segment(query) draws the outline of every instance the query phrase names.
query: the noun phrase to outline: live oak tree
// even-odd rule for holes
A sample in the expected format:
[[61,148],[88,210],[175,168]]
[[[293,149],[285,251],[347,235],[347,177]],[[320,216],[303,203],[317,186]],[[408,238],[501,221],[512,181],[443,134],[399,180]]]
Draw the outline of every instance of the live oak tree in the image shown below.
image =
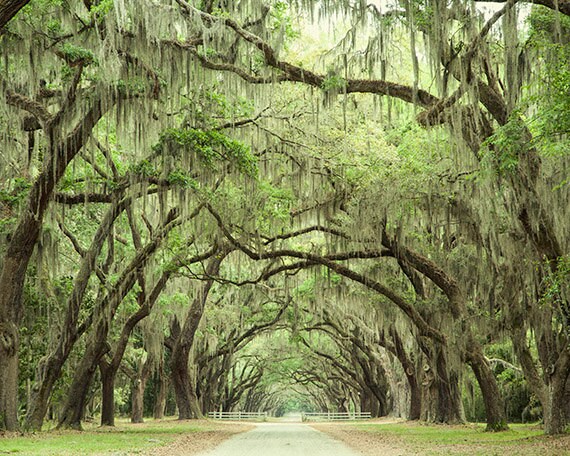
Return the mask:
[[[359,79],[358,67],[347,65],[346,54],[340,46],[337,76],[334,83],[330,76],[280,59],[278,53],[269,40],[251,33],[229,18],[220,18],[201,12],[184,2],[179,2],[186,13],[223,26],[223,32],[233,36],[250,52],[257,52],[268,70],[264,73],[248,71],[238,59],[222,61],[214,54],[209,57],[189,46],[206,67],[216,70],[233,72],[249,82],[258,84],[276,81],[294,81],[326,89],[334,85],[337,93],[361,92],[382,94],[414,104],[419,108],[418,122],[425,126],[447,124],[457,139],[455,157],[470,166],[490,166],[496,179],[489,181],[490,188],[500,185],[506,189],[498,200],[506,210],[503,214],[521,234],[520,240],[533,246],[535,261],[546,262],[553,268],[564,257],[567,240],[565,224],[549,211],[540,187],[549,174],[540,167],[544,158],[532,139],[533,132],[521,117],[520,102],[525,97],[523,80],[533,76],[527,64],[530,54],[516,44],[518,21],[514,2],[508,2],[478,27],[474,10],[458,7],[448,8],[435,2],[415,5],[403,3],[401,8],[384,15],[376,8],[370,8],[377,18],[402,17],[409,31],[413,79],[410,85],[397,84],[385,79]],[[549,353],[556,361],[555,374],[549,394],[542,393],[547,432],[556,433],[564,428],[563,414],[555,398],[560,398],[568,377],[567,344],[564,336],[560,348],[548,343]],[[418,59],[415,48],[420,39],[420,33],[430,52],[437,93],[422,90]],[[479,350],[467,356],[483,388],[489,387],[496,392],[492,376]],[[502,17],[504,26],[502,32],[505,42],[505,55],[493,52],[491,31]],[[464,305],[456,287],[440,282],[439,286],[448,296],[452,314]],[[488,217],[476,225],[482,238],[481,246],[495,256],[494,246],[485,242]],[[438,278],[449,282],[436,268],[427,271],[424,263],[422,272],[437,284]],[[380,49],[377,54],[364,52],[371,72],[377,56],[389,55]],[[555,17],[550,33],[555,33],[566,12],[562,7]],[[353,6],[352,17],[363,17],[369,13],[369,7]],[[503,420],[499,408],[489,427],[501,428]],[[519,333],[516,344],[524,352],[525,342],[524,331]],[[563,198],[554,203],[565,213]],[[545,3],[542,7],[557,10],[556,4]],[[544,314],[540,320],[551,321],[551,317]],[[521,353],[521,362],[530,357]],[[531,362],[524,361],[527,368],[531,370]],[[538,378],[535,373],[529,372],[530,378]],[[511,281],[508,276],[503,278],[507,284]],[[482,147],[488,148],[491,152],[486,154]],[[567,186],[563,182],[564,194]]]
[[[43,293],[30,279],[38,276],[55,283],[60,268],[74,277],[60,310],[61,337],[41,353],[36,385],[27,403],[27,426],[40,428],[53,387],[73,350],[84,350],[60,419],[62,426],[79,427],[88,396],[86,387],[98,367],[102,371],[106,424],[112,424],[111,390],[135,323],[147,318],[168,281],[178,286],[185,270],[190,305],[171,319],[168,364],[181,418],[198,417],[219,399],[227,409],[240,406],[282,409],[287,399],[277,374],[297,381],[296,397],[323,408],[346,408],[363,391],[380,412],[387,412],[399,389],[394,378],[405,379],[410,397],[405,406],[410,417],[445,422],[462,421],[461,380],[468,365],[481,388],[489,430],[503,430],[507,425],[493,366],[485,352],[488,344],[510,338],[527,383],[542,405],[546,433],[562,433],[569,413],[563,407],[570,370],[568,334],[568,191],[567,170],[568,2],[503,2],[485,16],[475,2],[400,1],[391,6],[339,1],[225,2],[39,1],[25,2],[0,2],[2,77],[1,233],[0,316],[0,429],[17,429],[19,333],[28,312],[26,286]],[[235,345],[206,343],[199,329],[205,324],[225,333],[229,328],[208,321],[208,307],[233,287],[242,287],[238,300],[258,310],[258,291],[248,301],[249,287],[289,289],[287,317],[280,311],[230,334]],[[285,369],[245,350],[259,332],[288,330],[310,364],[301,369],[293,359]],[[296,279],[326,272],[339,276],[335,283],[317,281],[311,321],[300,336],[298,306],[291,310],[290,297],[301,302]],[[337,44],[327,53],[295,47],[296,26],[343,28]],[[45,247],[51,231],[80,257],[76,267]],[[165,255],[159,246],[169,229],[186,239],[174,255]],[[353,317],[349,325],[338,324],[351,312],[323,313],[332,299],[349,301]],[[55,268],[32,269],[32,259],[49,258]],[[91,217],[91,227],[82,233],[81,209]],[[125,325],[115,325],[115,313],[124,311]],[[402,324],[387,324],[390,315]],[[161,275],[149,271],[160,264]],[[209,384],[221,372],[219,384]],[[129,314],[128,303],[139,306]],[[157,249],[160,259],[149,261]]]

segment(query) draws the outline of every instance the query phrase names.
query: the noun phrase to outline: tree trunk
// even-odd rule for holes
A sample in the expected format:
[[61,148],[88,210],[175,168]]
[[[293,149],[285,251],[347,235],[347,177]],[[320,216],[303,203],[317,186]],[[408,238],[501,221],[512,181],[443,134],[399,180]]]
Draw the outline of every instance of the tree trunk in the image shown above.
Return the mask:
[[44,215],[56,184],[61,178],[70,162],[83,146],[85,139],[111,104],[104,107],[100,99],[96,99],[91,107],[68,136],[57,144],[51,144],[46,154],[49,157],[30,190],[27,203],[13,232],[5,255],[0,274],[0,356],[0,424],[0,430],[17,430],[19,426],[17,417],[18,377],[19,327],[23,312],[21,298],[28,265],[42,226]]
[[101,426],[115,426],[114,418],[115,412],[114,403],[114,386],[116,374],[117,371],[108,363],[102,359],[99,364],[99,368],[101,376],[102,393]]
[[530,389],[540,402],[543,410],[544,425],[545,433],[551,435],[564,433],[566,424],[566,420],[564,408],[567,404],[563,402],[566,384],[570,376],[570,352],[565,344],[563,344],[562,350],[553,366],[553,371],[551,375],[545,379],[548,373],[540,375],[528,346],[526,336],[527,332],[524,327],[519,327],[512,330],[511,337],[514,346],[526,380]]
[[147,382],[152,370],[151,368],[152,364],[149,358],[147,359],[137,373],[133,386],[132,395],[132,406],[131,423],[142,423],[144,420],[144,394]]
[[202,415],[195,392],[188,373],[188,367],[184,369],[178,370],[173,369],[172,380],[178,408],[179,418],[180,420],[201,418]]
[[492,370],[488,362],[485,358],[479,345],[471,344],[472,349],[467,352],[467,361],[474,373],[480,387],[485,406],[487,426],[485,430],[496,432],[508,429],[504,404],[495,378]]
[[[88,392],[95,373],[103,357],[110,349],[107,343],[107,336],[110,322],[105,321],[106,316],[102,316],[95,328],[92,336],[87,342],[87,348],[74,377],[68,392],[67,399],[57,427],[59,429],[81,429],[81,421],[83,417],[87,400]],[[132,288],[134,281],[134,277],[129,285],[128,289]],[[115,374],[110,374],[108,378],[114,380]],[[114,410],[114,402],[112,404],[106,403]],[[113,389],[114,385],[108,385],[109,388]]]
[[373,417],[379,417],[376,403],[371,393],[367,391],[362,391],[360,395],[360,407],[361,411],[370,411]]
[[89,389],[100,360],[108,348],[105,342],[106,338],[102,341],[95,339],[89,344],[87,349],[77,370],[67,395],[67,399],[60,417],[57,427],[57,429],[72,429],[81,430],[81,422],[83,418],[88,399]]
[[459,376],[454,372],[449,370],[447,366],[447,362],[444,356],[440,355],[437,362],[439,382],[438,380],[439,394],[438,415],[437,422],[452,424],[465,422],[465,418],[459,384]]
[[419,420],[421,416],[422,404],[422,398],[420,386],[418,384],[417,379],[415,375],[411,376],[406,375],[407,377],[410,390],[410,404],[408,420]]
[[116,219],[130,202],[131,198],[120,199],[116,198],[113,202],[99,226],[88,249],[82,259],[80,268],[74,280],[73,290],[67,301],[67,307],[64,325],[59,336],[58,344],[55,350],[47,356],[39,361],[31,397],[26,417],[26,429],[35,430],[40,430],[47,410],[49,398],[55,383],[58,379],[64,365],[76,342],[90,326],[89,318],[78,328],[78,322],[81,306],[89,281],[96,266],[96,260],[99,255]]
[[375,408],[376,416],[386,416],[390,412],[388,403],[387,392],[387,387],[382,388],[379,384],[369,384],[366,389],[368,389],[375,399],[377,403]]
[[550,381],[547,391],[548,396],[546,406],[543,405],[544,419],[544,431],[548,435],[564,434],[567,425],[566,416],[566,408],[567,404],[562,400],[565,394],[567,381],[570,377],[570,349],[566,348],[560,355],[555,365],[554,371],[550,377]]
[[157,375],[158,379],[158,389],[157,389],[154,407],[153,414],[154,419],[163,419],[165,414],[166,402],[168,391],[168,378],[165,373],[162,365]]
[[3,366],[0,370],[0,429],[11,431],[16,431],[19,426],[17,414],[18,406],[17,400],[18,394],[18,355],[17,351],[18,343],[18,332],[16,324],[3,323],[0,327],[0,366]]
[[[206,301],[210,290],[214,282],[212,278],[203,282],[200,289],[192,303],[182,327],[173,347],[171,361],[171,377],[179,413],[179,419],[185,419],[200,418],[202,415],[194,387],[189,374],[189,355],[194,339],[195,334],[197,330],[202,317]],[[212,258],[209,262],[206,268],[206,274],[208,277],[215,276],[219,273],[220,264],[228,252],[222,252]]]
[[544,421],[544,432],[548,435],[564,434],[567,426],[565,412],[565,404],[559,399],[562,397],[563,391],[553,384],[549,389],[547,407],[543,407]]
[[41,359],[37,367],[40,372],[36,375],[36,379],[41,378],[41,381],[36,381],[32,387],[31,397],[28,406],[25,425],[25,430],[41,430],[45,416],[48,410],[49,400],[52,391],[55,384],[59,378],[65,361],[68,355],[64,356],[51,354],[43,363]]
[[[18,399],[19,328],[23,313],[22,302],[22,294],[27,267],[37,239],[41,223],[35,219],[32,212],[23,217],[13,234],[3,262],[0,278],[0,367],[0,420],[0,430],[16,431],[19,427],[17,412],[18,408]],[[30,195],[30,206],[32,197]]]
[[132,390],[132,400],[131,423],[144,423],[144,394],[146,383],[142,378],[136,378],[133,385]]
[[390,331],[393,342],[393,351],[400,363],[407,379],[410,393],[410,405],[408,415],[408,420],[418,420],[421,418],[422,404],[422,395],[420,386],[418,382],[416,366],[405,351],[403,343],[399,334],[394,327]]
[[424,379],[422,383],[424,390],[422,394],[423,401],[422,420],[429,422],[451,424],[463,423],[465,421],[457,375],[448,371],[446,357],[442,347],[436,347],[430,365],[424,366]]

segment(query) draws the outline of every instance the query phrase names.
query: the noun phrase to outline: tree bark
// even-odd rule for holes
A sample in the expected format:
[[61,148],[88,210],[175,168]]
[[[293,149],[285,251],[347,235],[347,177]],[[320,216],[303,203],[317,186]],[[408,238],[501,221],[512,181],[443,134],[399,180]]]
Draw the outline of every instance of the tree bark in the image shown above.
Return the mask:
[[544,432],[548,435],[555,435],[565,433],[567,424],[566,417],[565,403],[561,400],[564,396],[566,380],[568,378],[561,378],[563,376],[555,375],[548,389],[547,408],[543,407],[544,413]]
[[70,429],[81,430],[81,422],[84,416],[85,409],[88,401],[89,391],[96,370],[102,357],[109,348],[106,342],[106,325],[99,325],[96,329],[96,334],[88,344],[86,351],[83,356],[67,394],[68,398],[66,402],[58,423],[57,429]]
[[422,396],[423,400],[422,405],[422,420],[427,422],[451,424],[464,423],[465,419],[458,381],[458,376],[449,370],[447,364],[445,348],[436,346],[431,350],[424,348],[423,350],[426,355],[428,362],[424,368],[424,378],[422,382],[423,391]]
[[101,426],[115,426],[114,415],[114,384],[117,371],[111,368],[111,364],[106,362],[102,359],[99,364],[99,368],[101,376],[101,383],[102,391],[101,395],[102,399],[101,418]]
[[471,345],[472,350],[467,349],[467,361],[474,373],[481,390],[482,395],[485,406],[487,425],[485,430],[494,432],[507,430],[508,426],[505,417],[505,411],[503,407],[503,402],[500,400],[501,396],[497,383],[490,365],[481,350],[479,345]]
[[2,0],[0,3],[0,35],[2,34],[2,30],[7,23],[27,4],[28,4],[30,0]]
[[[201,320],[209,292],[214,283],[214,279],[207,279],[202,283],[197,295],[193,301],[187,315],[183,326],[177,338],[172,351],[171,364],[171,377],[179,413],[179,420],[187,419],[198,418],[202,416],[194,386],[191,380],[188,367],[190,350],[193,343],[195,334]],[[221,262],[228,252],[226,251],[218,254],[213,258],[209,260],[206,270],[206,274],[209,278],[218,274]]]
[[539,373],[527,343],[525,328],[519,327],[511,331],[512,340],[525,377],[531,390],[541,403],[543,411],[544,429],[546,434],[553,435],[564,433],[567,425],[565,406],[563,399],[565,393],[566,385],[570,378],[570,351],[567,346],[562,349],[555,362],[550,366],[551,372],[544,372],[542,377]]
[[421,416],[422,404],[422,399],[421,390],[418,384],[416,376],[407,376],[410,389],[410,404],[408,420],[419,420]]
[[31,430],[40,430],[47,410],[49,398],[55,383],[61,374],[61,370],[79,337],[89,328],[90,318],[80,327],[78,327],[79,312],[88,283],[96,266],[96,261],[116,219],[130,202],[132,198],[126,198],[120,201],[116,199],[101,222],[89,248],[83,256],[80,268],[74,280],[73,290],[67,301],[67,307],[65,321],[61,331],[56,349],[47,356],[39,361],[31,397],[27,411],[25,427]]
[[68,165],[83,146],[85,139],[112,103],[104,105],[100,99],[95,101],[85,116],[65,138],[56,144],[51,144],[47,154],[49,158],[31,188],[27,203],[13,232],[4,259],[0,276],[0,366],[4,366],[0,371],[0,430],[17,430],[19,426],[17,415],[17,391],[19,342],[18,331],[23,311],[21,298],[28,265],[42,226],[44,215],[55,187],[63,175]]
[[151,360],[147,359],[137,373],[137,375],[134,381],[132,393],[132,404],[131,423],[142,423],[144,420],[144,395],[148,379],[152,371],[151,367],[152,365]]
[[166,402],[168,391],[168,378],[164,371],[164,367],[161,362],[161,366],[157,374],[158,384],[153,411],[153,415],[154,419],[163,419],[165,414]]
[[362,379],[357,379],[362,388],[361,394],[365,396],[371,394],[376,403],[374,408],[375,410],[376,416],[386,416],[389,411],[387,396],[387,389],[385,381],[380,385],[381,380],[385,380],[385,370],[380,364],[376,365],[367,361],[364,356],[358,353],[358,348],[355,347],[352,355],[354,360],[354,365],[358,364],[361,368],[362,375]]
[[419,420],[421,416],[422,404],[422,397],[420,385],[419,385],[417,376],[416,367],[405,351],[401,338],[397,331],[393,327],[390,332],[394,345],[393,351],[402,366],[405,375],[407,379],[410,391],[410,404],[408,418],[410,420]]
[[144,395],[146,384],[146,378],[137,377],[134,382],[132,389],[132,402],[131,419],[131,423],[144,423]]
[[19,426],[17,413],[18,407],[17,401],[18,393],[18,356],[17,352],[19,345],[18,336],[18,326],[14,321],[0,324],[0,366],[3,366],[0,370],[0,429],[11,431],[16,431]]

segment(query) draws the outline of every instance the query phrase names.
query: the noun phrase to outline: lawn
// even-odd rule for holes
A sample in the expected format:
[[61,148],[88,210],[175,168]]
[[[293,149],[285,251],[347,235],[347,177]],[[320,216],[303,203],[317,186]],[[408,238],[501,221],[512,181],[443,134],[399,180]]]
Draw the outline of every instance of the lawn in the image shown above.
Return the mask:
[[444,445],[465,444],[490,444],[515,442],[540,436],[544,434],[541,428],[536,425],[509,424],[510,430],[503,432],[486,432],[484,424],[472,424],[464,426],[432,425],[411,422],[411,423],[377,424],[359,424],[356,428],[369,432],[380,433],[404,439],[409,443],[422,444],[433,442]]
[[570,455],[570,434],[554,437],[545,436],[540,426],[534,425],[511,424],[509,431],[495,433],[491,432],[485,432],[485,424],[474,424],[462,426],[430,425],[412,422],[408,423],[401,423],[360,423],[352,426],[353,433],[356,429],[361,436],[365,434],[391,446],[405,449],[407,454],[419,454],[428,456],[449,454],[464,455],[491,455],[514,454],[522,456]]
[[41,432],[28,435],[0,436],[0,455],[8,454],[32,456],[67,455],[111,455],[142,454],[145,450],[170,443],[182,434],[210,431],[216,428],[215,423],[204,421],[180,421],[174,420],[152,421],[142,424],[131,424],[125,421],[118,421],[116,428],[103,428],[91,426],[86,426],[86,431],[55,431]]

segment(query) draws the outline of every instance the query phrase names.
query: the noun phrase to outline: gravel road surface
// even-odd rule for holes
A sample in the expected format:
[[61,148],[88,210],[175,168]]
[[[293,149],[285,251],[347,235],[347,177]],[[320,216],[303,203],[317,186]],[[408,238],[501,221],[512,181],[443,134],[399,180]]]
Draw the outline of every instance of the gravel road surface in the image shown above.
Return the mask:
[[305,424],[285,423],[264,423],[256,425],[255,429],[235,436],[226,441],[212,451],[200,453],[200,456],[323,456],[359,456],[360,454],[350,449],[342,443],[333,439],[325,434],[316,430]]

